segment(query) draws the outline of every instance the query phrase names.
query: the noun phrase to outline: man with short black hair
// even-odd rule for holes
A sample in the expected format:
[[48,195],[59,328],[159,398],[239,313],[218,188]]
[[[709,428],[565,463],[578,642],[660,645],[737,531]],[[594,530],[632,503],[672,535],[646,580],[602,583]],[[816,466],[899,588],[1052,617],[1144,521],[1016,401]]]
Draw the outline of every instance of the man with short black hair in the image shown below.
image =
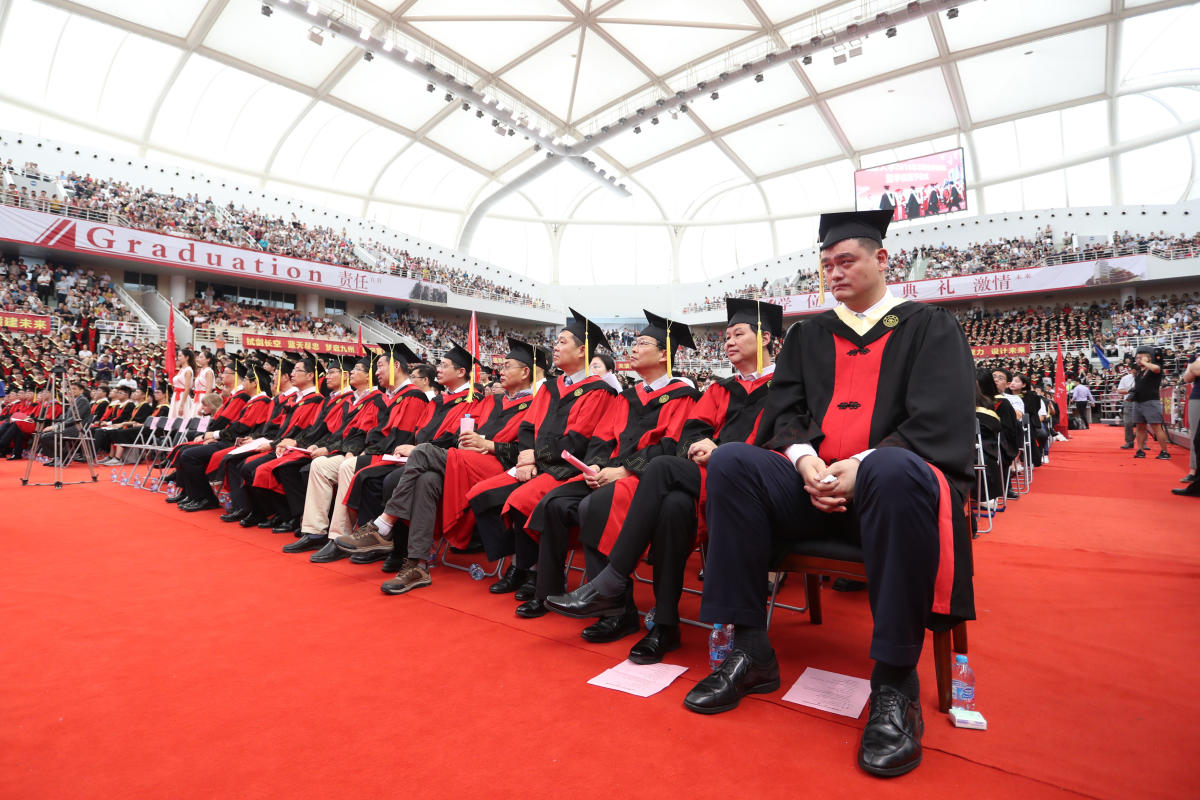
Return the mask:
[[1160,452],[1156,458],[1162,460],[1169,460],[1168,441],[1164,426],[1163,410],[1159,393],[1163,376],[1162,366],[1151,350],[1139,349],[1135,359],[1136,377],[1132,394],[1136,444],[1135,458],[1146,458],[1145,449],[1148,425],[1160,446]]

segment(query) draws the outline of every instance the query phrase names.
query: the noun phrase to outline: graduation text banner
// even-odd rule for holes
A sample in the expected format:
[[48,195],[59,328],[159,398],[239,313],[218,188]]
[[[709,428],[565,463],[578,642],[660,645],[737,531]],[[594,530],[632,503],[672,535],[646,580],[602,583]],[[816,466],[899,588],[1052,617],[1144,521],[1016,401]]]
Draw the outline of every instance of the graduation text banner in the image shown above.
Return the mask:
[[52,318],[48,316],[43,316],[4,312],[0,312],[0,328],[30,333],[49,333],[51,329]]
[[64,250],[104,255],[114,258],[166,265],[236,277],[257,278],[290,284],[302,289],[337,291],[398,300],[408,299],[446,303],[447,290],[444,286],[403,277],[303,260],[256,250],[201,241],[7,206],[0,206],[0,239],[26,243]]
[[305,351],[322,354],[357,355],[364,353],[363,347],[356,342],[322,340],[284,336],[256,334],[242,334],[242,347],[246,349],[259,349],[281,351]]
[[1004,345],[974,346],[971,347],[972,354],[975,359],[983,359],[1004,356],[1021,357],[1025,357],[1029,355],[1031,350],[1031,345],[1027,344],[1006,344]]
[[[1149,262],[1146,255],[1133,255],[1070,263],[931,279],[892,284],[888,287],[892,293],[904,300],[931,301],[954,301],[1092,286],[1115,285],[1144,279]],[[832,308],[838,303],[828,291],[823,305],[818,304],[818,293],[793,295],[777,300],[783,305],[785,315],[812,313]]]

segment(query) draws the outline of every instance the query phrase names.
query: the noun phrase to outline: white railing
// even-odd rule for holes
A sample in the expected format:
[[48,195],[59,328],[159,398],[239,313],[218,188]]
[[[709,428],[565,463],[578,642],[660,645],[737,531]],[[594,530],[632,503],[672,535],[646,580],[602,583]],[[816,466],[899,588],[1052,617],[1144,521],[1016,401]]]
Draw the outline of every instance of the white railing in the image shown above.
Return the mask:
[[[148,327],[157,329],[158,326],[156,320],[152,316],[124,287],[117,283],[113,283],[112,287],[116,295],[127,308],[138,317],[139,321]],[[154,341],[159,340],[156,334]]]
[[93,210],[72,205],[70,200],[65,201],[59,198],[48,198],[14,197],[10,191],[0,189],[0,204],[99,223],[132,227],[130,220],[114,210]]

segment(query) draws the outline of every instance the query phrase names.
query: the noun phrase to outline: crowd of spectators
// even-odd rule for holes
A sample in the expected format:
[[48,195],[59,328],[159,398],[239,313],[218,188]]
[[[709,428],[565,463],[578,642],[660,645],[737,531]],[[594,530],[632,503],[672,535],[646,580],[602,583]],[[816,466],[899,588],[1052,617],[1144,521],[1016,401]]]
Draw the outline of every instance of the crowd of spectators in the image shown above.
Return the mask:
[[12,313],[56,316],[63,336],[91,337],[94,347],[96,335],[121,335],[135,331],[137,321],[133,313],[118,299],[107,274],[88,269],[45,263],[40,264],[28,263],[22,257],[10,259],[0,258],[0,310]]
[[[110,223],[213,242],[254,248],[285,256],[391,274],[441,284],[457,294],[533,307],[548,307],[545,300],[462,269],[443,266],[434,259],[417,256],[367,237],[356,240],[345,230],[303,223],[294,213],[286,217],[230,203],[224,206],[193,193],[178,195],[124,182],[70,172],[58,175],[57,184],[64,192],[33,189],[13,183],[0,190],[0,202],[36,210],[104,220]],[[18,168],[10,159],[3,167],[4,172],[47,178],[36,163],[27,163]]]
[[245,304],[227,300],[197,298],[180,304],[178,308],[189,320],[194,328],[211,332],[215,338],[227,339],[234,334],[276,334],[309,336],[321,339],[349,341],[356,338],[358,331],[352,332],[323,315],[311,315],[296,309],[279,308],[256,304]]

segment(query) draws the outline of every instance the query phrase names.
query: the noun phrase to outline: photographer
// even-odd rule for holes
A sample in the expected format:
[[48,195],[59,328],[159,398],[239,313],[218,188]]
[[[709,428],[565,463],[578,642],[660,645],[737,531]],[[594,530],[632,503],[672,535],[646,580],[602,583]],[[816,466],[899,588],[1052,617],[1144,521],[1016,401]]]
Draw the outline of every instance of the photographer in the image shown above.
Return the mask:
[[1133,402],[1133,419],[1136,430],[1136,445],[1135,458],[1146,458],[1145,447],[1148,427],[1149,425],[1161,449],[1157,459],[1170,460],[1170,455],[1167,450],[1168,442],[1165,429],[1159,392],[1163,376],[1162,359],[1162,348],[1138,348],[1135,361],[1136,376],[1131,398]]
[[1192,437],[1191,457],[1189,474],[1181,481],[1190,484],[1186,487],[1173,489],[1173,493],[1186,496],[1200,496],[1200,482],[1197,478],[1198,447],[1200,449],[1200,351],[1192,356],[1182,377],[1183,381],[1192,385],[1188,397],[1188,422]]

